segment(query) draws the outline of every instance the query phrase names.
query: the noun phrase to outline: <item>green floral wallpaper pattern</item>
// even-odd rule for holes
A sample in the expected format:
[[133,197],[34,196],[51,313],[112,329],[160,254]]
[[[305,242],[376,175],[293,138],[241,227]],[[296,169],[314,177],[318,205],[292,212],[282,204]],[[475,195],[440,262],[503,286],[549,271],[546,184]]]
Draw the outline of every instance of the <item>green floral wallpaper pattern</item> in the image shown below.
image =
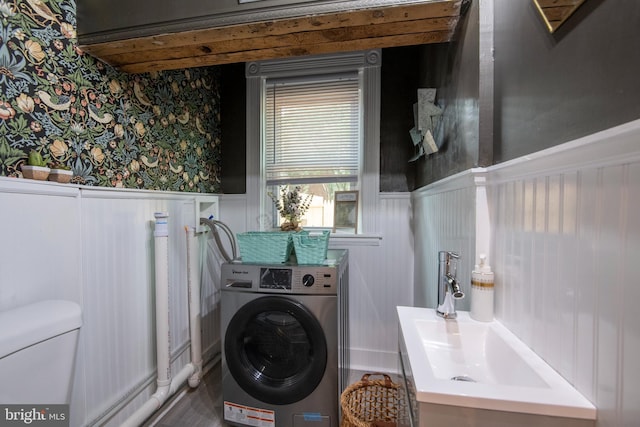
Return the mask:
[[20,166],[25,164],[30,150],[37,150],[48,163],[63,163],[73,169],[75,183],[99,186],[199,192],[218,192],[220,185],[219,70],[214,67],[133,75],[123,74],[80,50],[76,41],[76,9],[74,0],[0,0],[0,176],[21,177]]

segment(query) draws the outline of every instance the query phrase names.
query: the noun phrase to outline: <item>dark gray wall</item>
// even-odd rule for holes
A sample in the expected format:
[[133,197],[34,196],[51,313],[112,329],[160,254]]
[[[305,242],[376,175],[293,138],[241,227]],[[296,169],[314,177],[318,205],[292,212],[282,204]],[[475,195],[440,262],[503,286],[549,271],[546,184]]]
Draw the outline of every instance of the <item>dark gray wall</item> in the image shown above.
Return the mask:
[[[415,190],[415,166],[407,161],[414,153],[409,131],[413,125],[413,114],[412,105],[416,101],[419,76],[419,59],[420,47],[403,47],[397,48],[383,49],[382,57],[381,94],[380,153],[380,192],[402,192]],[[246,84],[244,63],[219,66],[221,70],[220,93],[221,101],[221,155],[222,159],[221,172],[221,184],[222,192],[228,194],[243,194],[246,190],[246,131],[245,127],[246,109]]]
[[479,124],[480,87],[479,34],[479,16],[478,1],[476,0],[471,5],[462,19],[455,40],[446,44],[435,44],[422,46],[419,87],[437,89],[437,104],[444,109],[441,128],[437,130],[435,137],[440,148],[438,152],[419,159],[417,163],[416,187],[420,187],[461,171],[466,170],[479,164],[479,149],[480,145]]
[[531,1],[495,0],[495,131],[494,162],[501,162],[531,153],[636,119],[640,117],[640,0],[587,0],[554,35],[549,34]]
[[244,63],[238,63],[219,66],[221,71],[220,75],[221,149],[221,188],[223,194],[244,194],[246,190],[246,90],[245,67]]
[[415,165],[407,161],[414,155],[414,149],[409,130],[414,126],[413,105],[417,100],[417,93],[419,77],[419,60],[420,48],[416,46],[397,48],[383,49],[382,54],[381,83],[380,155],[380,192],[397,192],[412,191],[415,187]]

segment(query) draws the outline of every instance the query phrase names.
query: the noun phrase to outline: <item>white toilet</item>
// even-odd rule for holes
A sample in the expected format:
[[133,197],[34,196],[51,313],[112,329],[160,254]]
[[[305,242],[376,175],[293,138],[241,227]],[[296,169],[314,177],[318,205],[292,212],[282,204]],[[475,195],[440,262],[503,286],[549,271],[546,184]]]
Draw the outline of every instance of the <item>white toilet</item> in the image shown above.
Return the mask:
[[76,350],[81,319],[81,311],[79,305],[70,301],[54,300],[47,300],[2,312],[0,312],[0,391],[0,401],[4,404],[68,404],[70,400]]

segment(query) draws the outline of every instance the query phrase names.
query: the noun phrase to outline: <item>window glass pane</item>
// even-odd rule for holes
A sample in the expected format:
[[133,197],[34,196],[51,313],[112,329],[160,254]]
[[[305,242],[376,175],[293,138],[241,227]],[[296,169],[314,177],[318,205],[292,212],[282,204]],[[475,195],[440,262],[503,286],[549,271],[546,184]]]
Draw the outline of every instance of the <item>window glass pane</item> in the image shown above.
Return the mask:
[[[300,224],[303,228],[316,227],[333,228],[334,206],[334,195],[335,191],[356,190],[356,183],[326,183],[300,184],[302,189],[301,194],[303,199],[310,194],[312,195],[311,203]],[[288,186],[269,186],[266,190],[278,198],[281,193],[281,189]],[[274,205],[272,211],[272,215],[276,220],[274,226],[278,226],[286,220],[281,217]]]

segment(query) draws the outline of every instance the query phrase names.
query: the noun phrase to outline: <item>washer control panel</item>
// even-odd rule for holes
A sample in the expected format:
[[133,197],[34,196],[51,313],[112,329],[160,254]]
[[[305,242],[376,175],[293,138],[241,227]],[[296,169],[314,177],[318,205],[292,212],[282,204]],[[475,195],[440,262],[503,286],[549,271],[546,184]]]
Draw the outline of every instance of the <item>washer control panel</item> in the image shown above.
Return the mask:
[[221,272],[222,284],[223,289],[238,291],[280,293],[303,294],[337,294],[338,280],[338,269],[334,266],[323,266],[265,265],[234,263],[223,263]]

